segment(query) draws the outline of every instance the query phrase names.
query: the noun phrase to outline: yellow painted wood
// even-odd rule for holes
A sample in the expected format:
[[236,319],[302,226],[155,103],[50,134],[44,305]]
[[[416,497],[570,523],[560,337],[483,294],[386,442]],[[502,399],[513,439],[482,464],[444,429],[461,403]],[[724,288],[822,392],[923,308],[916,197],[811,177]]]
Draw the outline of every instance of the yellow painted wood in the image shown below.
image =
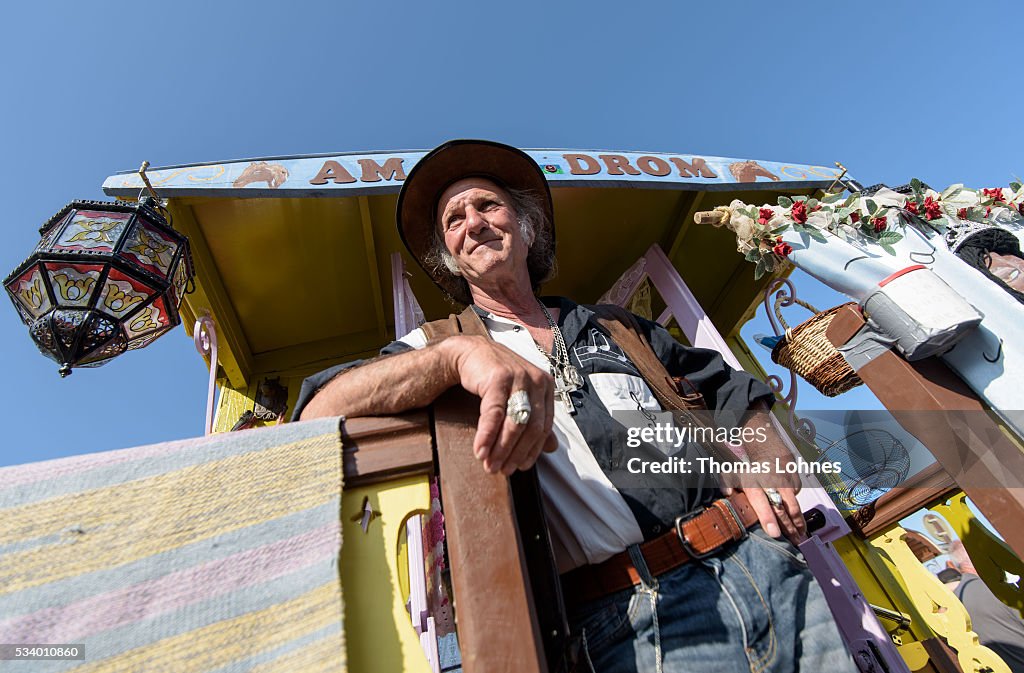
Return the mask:
[[318,371],[332,365],[362,357],[372,357],[377,355],[381,347],[389,343],[390,339],[382,339],[376,326],[365,331],[294,346],[254,356],[254,364],[257,372],[261,375],[275,375],[302,370]]
[[668,246],[662,246],[670,260],[675,258],[679,254],[680,246],[682,245],[690,226],[694,224],[694,217],[697,212],[701,210],[704,199],[705,192],[696,192],[691,195],[687,194],[682,195],[683,199],[680,218],[677,225],[678,228]]
[[925,667],[929,660],[929,656],[922,643],[914,641],[898,646],[897,650],[907,665],[910,671],[917,671]]
[[[919,630],[922,620],[914,620],[913,615],[902,608],[909,600],[899,577],[892,577],[881,558],[879,551],[855,535],[847,535],[831,543],[853,577],[859,589],[867,602],[872,605],[894,611],[907,613],[912,619],[911,630],[898,630],[893,622],[886,620],[880,621],[890,634],[897,636],[904,642],[918,641],[934,636],[929,630]],[[883,569],[877,571],[875,567],[881,564]]]
[[361,195],[358,199],[360,215],[363,227],[363,238],[369,269],[368,279],[369,283],[369,290],[374,300],[374,308],[378,323],[379,337],[384,338],[388,337],[387,322],[384,310],[384,299],[382,295],[380,277],[380,270],[378,266],[373,225],[367,197]]
[[168,205],[175,227],[189,237],[193,262],[195,269],[195,291],[185,297],[184,302],[192,319],[184,324],[191,337],[196,316],[206,314],[213,318],[217,328],[218,348],[218,360],[232,386],[244,386],[252,374],[251,352],[234,310],[231,299],[224,288],[215,262],[191,210],[186,204],[172,202]]
[[245,411],[253,409],[256,389],[255,383],[250,383],[238,389],[227,386],[221,386],[213,428],[213,432],[229,432]]
[[217,272],[231,301],[252,354],[257,355],[320,340],[379,328],[374,309],[375,298],[369,282],[371,260],[367,258],[357,197],[340,198],[238,199],[192,199],[191,206],[216,264]]
[[[995,673],[1009,673],[1009,668],[1001,658],[988,648],[980,645],[977,634],[972,631],[969,615],[964,607],[951,591],[919,562],[905,541],[906,531],[897,526],[871,539],[870,544],[883,553],[889,576],[899,578],[914,609],[913,618],[923,620],[925,626],[937,635],[943,637],[957,653],[958,661],[965,673],[991,671]],[[911,612],[904,606],[900,607],[905,612]]]
[[966,502],[966,494],[961,492],[945,502],[934,505],[930,509],[944,517],[963,544],[974,566],[985,583],[1001,601],[1020,612],[1024,609],[1024,590],[1006,582],[1004,571],[1024,578],[1024,564],[1015,554],[1010,547],[975,517]]
[[[345,605],[345,628],[349,670],[356,672],[371,671],[378,673],[430,673],[427,661],[405,607],[399,578],[408,571],[399,562],[405,534],[404,523],[411,515],[429,512],[429,485],[427,477],[412,477],[370,486],[345,490],[342,497],[343,544],[341,558],[341,574]],[[365,498],[379,517],[373,518],[364,534],[359,522]]]

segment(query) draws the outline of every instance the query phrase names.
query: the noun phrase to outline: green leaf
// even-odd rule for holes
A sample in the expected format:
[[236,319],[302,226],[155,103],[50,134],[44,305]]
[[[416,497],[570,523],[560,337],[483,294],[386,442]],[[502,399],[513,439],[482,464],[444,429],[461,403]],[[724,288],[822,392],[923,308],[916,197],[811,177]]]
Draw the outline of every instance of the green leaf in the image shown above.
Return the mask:
[[853,211],[851,208],[846,207],[842,207],[836,211],[836,216],[841,219],[845,219],[849,218]]
[[791,198],[794,200],[792,201],[799,202],[806,202],[808,198],[807,196],[795,196]]
[[754,276],[755,280],[760,280],[764,275],[766,271],[766,266],[763,258],[758,261],[754,272]]
[[920,199],[921,194],[923,190],[923,186],[921,181],[915,177],[911,179],[911,188],[915,195]]
[[893,247],[887,243],[879,242],[880,247],[882,247],[885,252],[894,257],[896,253]]
[[903,235],[897,232],[886,231],[880,234],[878,238],[879,242],[882,243],[894,244],[898,242],[903,239]]
[[854,192],[845,200],[843,206],[849,208],[855,207],[860,197],[860,192]]
[[774,255],[767,255],[764,257],[765,271],[770,273],[775,271],[775,263],[776,259]]
[[752,249],[747,251],[744,257],[746,261],[751,262],[755,262],[760,259],[761,255],[758,249]]
[[878,209],[877,204],[871,199],[867,199],[866,204],[870,216],[874,217]]
[[785,208],[791,208],[793,204],[793,200],[785,196],[779,196],[777,201],[779,206]]
[[842,227],[836,228],[836,235],[843,241],[848,241],[848,236],[845,229]]
[[821,199],[821,203],[826,204],[833,204],[843,199],[841,193],[828,193]]
[[1014,181],[1016,182],[1011,182],[1009,186],[1015,192],[1020,191],[1022,187],[1022,183]]
[[772,230],[771,229],[770,235],[776,236],[790,229],[790,225],[787,223]]
[[806,205],[808,209],[812,209],[819,205],[819,201],[817,199],[811,198],[807,200]]

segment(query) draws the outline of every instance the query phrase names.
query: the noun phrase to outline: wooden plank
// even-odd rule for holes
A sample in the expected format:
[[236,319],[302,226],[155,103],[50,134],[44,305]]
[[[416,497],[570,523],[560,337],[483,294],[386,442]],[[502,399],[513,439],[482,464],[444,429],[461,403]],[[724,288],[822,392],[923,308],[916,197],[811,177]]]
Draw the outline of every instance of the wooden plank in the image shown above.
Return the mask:
[[900,520],[936,502],[947,498],[960,490],[953,480],[938,463],[935,463],[880,498],[872,505],[855,512],[846,518],[852,529],[864,538],[871,537],[898,524]]
[[[937,357],[910,363],[890,350],[860,368],[857,373],[903,428],[923,443],[946,471],[959,480],[958,485],[989,520],[1018,557],[1024,557],[1024,527],[1019,526],[1024,517],[1024,453],[1004,435],[999,425],[988,416],[985,407],[975,393]],[[848,307],[836,315],[841,325],[826,334],[835,346],[842,345],[841,337],[851,333],[863,319],[858,311]]]
[[346,487],[360,486],[417,474],[431,474],[433,470],[433,445],[429,417],[426,411],[415,411],[400,416],[355,418],[344,420],[341,426],[343,450],[343,463]]
[[[213,318],[217,330],[219,363],[232,387],[236,389],[244,389],[253,373],[252,354],[234,308],[224,287],[204,236],[189,206],[172,200],[169,205],[175,227],[189,237],[191,252],[195,270],[195,291],[185,297],[184,302],[188,307],[188,312],[193,316],[208,314]],[[195,323],[184,326],[191,337]]]
[[465,673],[544,673],[548,670],[524,557],[524,546],[519,534],[508,477],[486,473],[473,455],[471,448],[476,426],[478,400],[461,389],[452,389],[435,403],[435,427],[442,499],[444,508],[455,603],[458,612],[459,638]]

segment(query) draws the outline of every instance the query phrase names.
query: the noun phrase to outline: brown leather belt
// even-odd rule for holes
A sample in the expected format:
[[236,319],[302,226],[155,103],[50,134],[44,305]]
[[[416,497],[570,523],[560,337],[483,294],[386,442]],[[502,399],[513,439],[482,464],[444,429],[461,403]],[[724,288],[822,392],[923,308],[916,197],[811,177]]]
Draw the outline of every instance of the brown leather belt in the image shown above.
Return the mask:
[[[674,529],[639,546],[652,576],[657,576],[674,569],[696,558],[712,555],[728,543],[746,538],[747,529],[758,523],[758,519],[745,494],[741,492],[715,501],[699,512],[678,518]],[[563,574],[561,578],[564,595],[568,607],[576,606],[631,587],[642,582],[627,550],[619,553],[600,563],[582,566]]]

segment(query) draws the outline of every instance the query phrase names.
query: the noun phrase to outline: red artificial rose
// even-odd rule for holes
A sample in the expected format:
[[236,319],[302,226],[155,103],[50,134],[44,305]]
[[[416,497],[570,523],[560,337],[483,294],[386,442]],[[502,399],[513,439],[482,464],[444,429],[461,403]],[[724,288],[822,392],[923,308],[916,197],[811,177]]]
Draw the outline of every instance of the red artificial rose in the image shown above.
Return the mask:
[[774,216],[774,211],[770,208],[762,207],[759,210],[758,224],[763,225],[767,225]]
[[885,216],[878,216],[871,218],[870,223],[875,233],[880,233],[886,230],[887,225],[887,221]]
[[798,223],[803,224],[807,222],[807,211],[805,202],[799,201],[794,203],[791,209],[791,216],[794,221]]
[[917,202],[912,200],[908,200],[905,205],[904,209],[916,215],[919,214],[918,206]]
[[957,217],[962,220],[968,220],[968,212],[967,208],[960,208],[957,212]]
[[988,218],[991,214],[992,208],[991,206],[987,206],[986,209],[985,218]]
[[772,249],[773,253],[781,257],[786,257],[793,251],[793,247],[783,241],[782,237],[778,237],[775,244]]
[[1024,215],[1024,201],[1022,201],[1018,206],[1018,211],[1023,217]]
[[992,198],[996,202],[1005,202],[1001,188],[995,188],[991,189],[983,189],[983,194],[987,197]]
[[856,223],[860,221],[861,217],[860,213],[856,211],[852,211],[850,214],[850,218],[852,223]]
[[939,218],[942,213],[941,207],[938,201],[934,200],[931,196],[927,196],[924,203],[925,215],[928,220],[933,220]]

